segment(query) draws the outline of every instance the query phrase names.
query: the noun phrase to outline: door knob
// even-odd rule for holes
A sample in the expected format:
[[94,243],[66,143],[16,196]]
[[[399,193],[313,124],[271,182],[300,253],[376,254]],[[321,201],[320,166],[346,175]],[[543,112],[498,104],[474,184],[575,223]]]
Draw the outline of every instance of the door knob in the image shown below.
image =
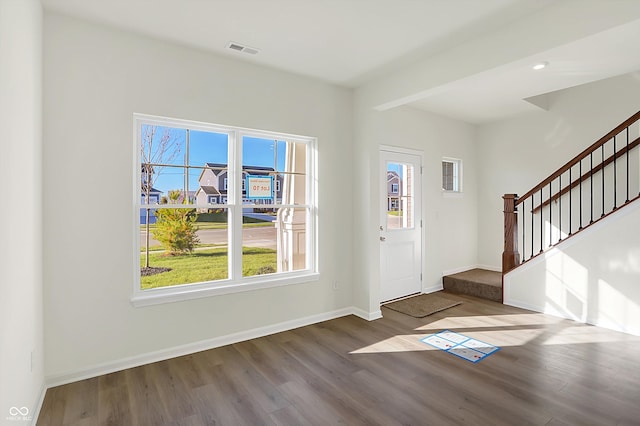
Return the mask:
[[382,236],[380,236],[380,241],[385,241],[386,239],[386,237]]

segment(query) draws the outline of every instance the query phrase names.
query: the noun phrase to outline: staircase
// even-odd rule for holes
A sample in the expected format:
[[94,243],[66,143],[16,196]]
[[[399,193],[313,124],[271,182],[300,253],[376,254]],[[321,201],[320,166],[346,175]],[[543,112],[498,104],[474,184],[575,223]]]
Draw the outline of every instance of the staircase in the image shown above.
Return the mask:
[[470,270],[454,274],[443,277],[443,285],[445,290],[450,292],[474,296],[485,299],[498,302],[502,302],[502,274],[498,272],[481,269],[472,269]]
[[504,250],[502,256],[502,273],[479,269],[475,269],[442,277],[444,290],[499,302],[503,301],[502,275],[537,257],[608,216],[640,199],[640,156],[640,110],[616,127],[522,196],[511,194],[504,194]]
[[616,127],[522,196],[511,194],[504,194],[504,249],[502,259],[502,272],[506,273],[531,260],[640,198],[640,166],[638,162],[638,152],[640,148],[640,110]]

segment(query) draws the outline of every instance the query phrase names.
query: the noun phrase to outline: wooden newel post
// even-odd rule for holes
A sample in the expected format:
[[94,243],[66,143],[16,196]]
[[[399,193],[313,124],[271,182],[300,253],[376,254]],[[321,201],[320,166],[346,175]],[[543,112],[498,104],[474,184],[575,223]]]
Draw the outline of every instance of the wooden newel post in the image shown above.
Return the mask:
[[516,203],[518,199],[517,194],[506,194],[503,196],[504,204],[504,250],[502,256],[502,272],[505,273],[511,270],[520,264],[520,256],[518,250],[518,229]]

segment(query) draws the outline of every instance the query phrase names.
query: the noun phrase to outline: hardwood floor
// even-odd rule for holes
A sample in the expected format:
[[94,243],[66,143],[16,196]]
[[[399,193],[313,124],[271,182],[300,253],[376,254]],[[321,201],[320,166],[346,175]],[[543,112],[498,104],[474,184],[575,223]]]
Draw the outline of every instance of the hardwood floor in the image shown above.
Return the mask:
[[[506,306],[468,296],[440,293],[446,297],[462,300],[463,304],[422,319],[414,318],[383,308],[384,318],[371,322],[349,316],[269,336],[48,389],[37,425],[337,425],[640,425],[640,338]],[[448,328],[502,348],[476,365],[426,345],[419,339]]]

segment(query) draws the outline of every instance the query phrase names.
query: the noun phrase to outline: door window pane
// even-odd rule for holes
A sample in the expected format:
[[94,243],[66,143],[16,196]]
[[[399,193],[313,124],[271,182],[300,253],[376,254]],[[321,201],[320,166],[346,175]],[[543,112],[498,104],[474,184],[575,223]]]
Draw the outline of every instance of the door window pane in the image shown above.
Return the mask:
[[387,205],[386,226],[387,230],[413,228],[414,224],[413,188],[414,184],[413,180],[415,175],[413,166],[409,164],[388,162],[387,165]]

